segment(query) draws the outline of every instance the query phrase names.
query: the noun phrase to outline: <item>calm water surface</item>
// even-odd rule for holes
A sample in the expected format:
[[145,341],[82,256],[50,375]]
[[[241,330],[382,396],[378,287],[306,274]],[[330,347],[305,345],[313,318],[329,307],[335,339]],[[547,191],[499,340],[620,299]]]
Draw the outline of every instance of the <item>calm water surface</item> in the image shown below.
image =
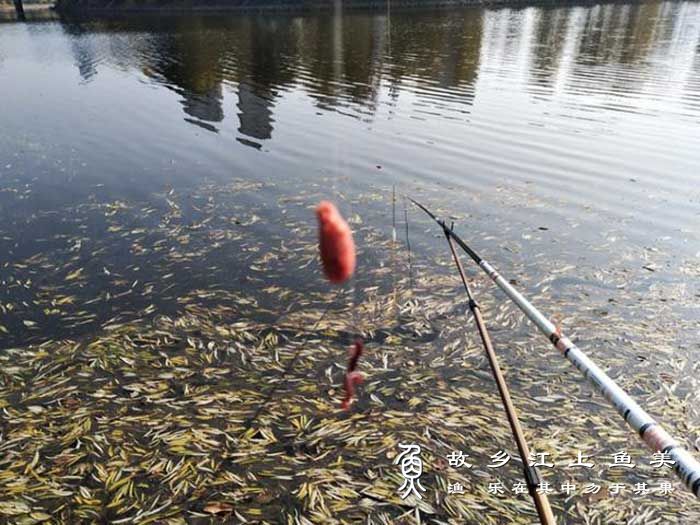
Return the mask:
[[[639,4],[398,12],[138,17],[0,24],[0,489],[3,515],[40,510],[68,523],[125,521],[181,515],[208,524],[207,503],[224,501],[251,521],[291,522],[304,516],[300,487],[311,480],[326,493],[315,501],[347,522],[390,522],[407,510],[366,487],[393,487],[387,443],[418,439],[437,449],[462,446],[482,466],[498,448],[513,447],[482,350],[464,315],[464,297],[440,232],[417,209],[404,212],[402,194],[409,193],[457,222],[457,229],[675,436],[697,455],[700,447],[700,2],[652,2]],[[596,454],[597,471],[581,472],[581,481],[608,477],[602,465],[624,447],[639,465],[649,455],[617,416],[470,263],[468,270],[533,449]],[[622,497],[552,496],[562,523],[636,522],[698,524],[697,502],[679,486],[672,496],[635,497],[628,487]],[[318,268],[313,205],[322,197],[334,199],[351,222],[359,250],[357,278],[329,303],[330,291]],[[487,495],[483,470],[476,470],[464,499],[447,501],[438,490],[444,460],[426,464],[428,495],[440,509],[420,521],[483,523],[528,522],[522,497]],[[253,414],[254,397],[292,355],[300,356],[296,380],[285,382],[258,422],[277,433],[267,446],[237,441],[244,415]],[[360,368],[369,375],[351,414],[338,410],[346,346],[360,329],[368,346]],[[299,332],[328,307],[328,327],[303,340]],[[399,244],[391,244],[391,186],[397,187]],[[627,484],[647,479],[641,467],[622,474]],[[404,217],[410,230],[412,267],[404,247]],[[546,479],[568,480],[569,470],[556,469]],[[328,484],[330,462],[343,476]],[[503,479],[520,479],[513,461]],[[446,513],[457,502],[470,512]]]
[[[607,253],[632,253],[639,275],[646,250],[662,255],[654,278],[686,280],[698,273],[700,209],[700,4],[693,2],[653,2],[577,7],[292,15],[173,16],[0,25],[0,275],[4,283],[0,303],[13,306],[3,312],[4,346],[95,329],[125,306],[99,308],[83,322],[58,322],[38,306],[37,298],[80,266],[101,275],[120,271],[129,286],[145,271],[123,248],[133,245],[120,236],[106,244],[101,219],[87,211],[90,205],[166,205],[168,192],[180,195],[241,180],[271,183],[249,202],[262,217],[260,233],[283,229],[278,216],[265,202],[306,192],[325,193],[376,226],[391,220],[386,204],[351,207],[352,196],[365,192],[415,192],[460,218],[468,217],[486,249],[497,238],[516,253],[549,253],[556,262],[582,262],[591,246],[605,245]],[[200,286],[211,276],[211,267],[232,261],[226,253],[190,265],[176,286]],[[138,309],[165,299],[156,292],[126,305],[133,316],[146,315]],[[94,281],[75,292],[92,298],[103,285]],[[30,270],[40,255],[49,254],[51,264]],[[690,281],[687,297],[697,297],[698,288]],[[499,253],[495,259],[504,266],[511,255]],[[240,275],[231,267],[220,280]],[[589,262],[591,272],[607,261]]]

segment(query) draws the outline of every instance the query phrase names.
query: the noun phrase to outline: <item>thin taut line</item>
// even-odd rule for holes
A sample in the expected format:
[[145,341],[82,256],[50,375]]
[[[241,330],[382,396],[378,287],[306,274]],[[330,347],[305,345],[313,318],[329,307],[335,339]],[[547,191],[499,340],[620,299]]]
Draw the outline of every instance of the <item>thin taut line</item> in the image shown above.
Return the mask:
[[395,244],[397,239],[396,224],[396,188],[394,184],[392,187],[392,240]]
[[405,228],[406,242],[408,258],[409,276],[409,282],[411,291],[413,291],[413,275],[412,268],[411,247],[409,235],[409,228],[407,206],[407,201],[404,196],[404,210]]

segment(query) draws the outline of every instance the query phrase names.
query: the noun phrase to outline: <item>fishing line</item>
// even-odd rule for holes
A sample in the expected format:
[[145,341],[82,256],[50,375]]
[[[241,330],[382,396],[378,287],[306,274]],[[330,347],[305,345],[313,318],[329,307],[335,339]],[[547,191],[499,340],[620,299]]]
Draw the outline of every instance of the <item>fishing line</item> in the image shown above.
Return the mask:
[[[336,86],[342,86],[344,52],[343,51],[343,10],[342,1],[335,0],[333,4],[333,39],[332,43],[333,55],[333,72]],[[338,203],[343,200],[347,205],[348,212],[347,216],[349,225],[353,223],[354,209],[351,197],[347,197],[338,190],[342,170],[347,154],[344,144],[336,140],[333,146],[333,163],[335,167],[335,172],[332,177],[332,190]],[[363,337],[359,322],[358,307],[360,303],[360,292],[357,282],[357,277],[353,276],[350,285],[349,293],[350,297],[351,321],[352,325],[347,331],[349,335],[348,345],[354,344],[354,339]],[[346,193],[351,194],[349,187]]]
[[396,243],[397,239],[396,224],[396,186],[392,184],[392,243]]
[[301,350],[308,340],[310,336],[315,334],[316,330],[327,315],[343,290],[343,288],[339,288],[336,292],[332,300],[327,303],[320,316],[306,334],[300,343],[297,351],[282,372],[281,379],[271,387],[264,399],[260,403],[254,414],[245,421],[244,425],[244,432],[250,429],[250,427],[270,401],[293,368],[301,354]]
[[409,227],[407,205],[407,199],[404,195],[404,210],[405,230],[406,242],[408,258],[409,280],[409,284],[412,295],[413,293],[413,273],[412,268],[411,247],[409,235]]
[[398,293],[396,281],[397,281],[397,262],[398,258],[397,253],[396,209],[396,186],[395,183],[392,187],[392,232],[391,251],[392,285],[392,308],[398,317],[400,310],[398,306]]

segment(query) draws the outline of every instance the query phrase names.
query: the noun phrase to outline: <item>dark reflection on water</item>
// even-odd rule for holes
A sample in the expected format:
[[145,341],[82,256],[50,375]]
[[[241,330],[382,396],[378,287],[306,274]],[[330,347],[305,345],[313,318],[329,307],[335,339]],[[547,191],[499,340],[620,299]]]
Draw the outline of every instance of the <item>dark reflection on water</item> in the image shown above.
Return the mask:
[[[217,131],[216,124],[224,119],[223,85],[228,84],[237,98],[240,139],[260,146],[260,141],[272,138],[276,100],[288,91],[304,91],[323,110],[337,109],[341,113],[358,118],[368,118],[377,112],[379,96],[386,85],[392,99],[398,97],[403,80],[423,80],[431,87],[457,90],[449,96],[469,105],[473,93],[472,87],[477,75],[481,35],[482,13],[471,11],[460,14],[456,23],[451,13],[395,15],[391,21],[384,15],[321,15],[313,17],[285,18],[251,17],[220,19],[202,19],[198,22],[165,19],[160,25],[146,45],[129,50],[137,64],[149,77],[182,95],[183,108],[193,124],[197,120],[210,124],[206,129]],[[130,22],[118,22],[100,25],[101,31],[140,31]]]
[[[322,14],[310,16],[168,16],[50,24],[26,29],[5,26],[3,43],[18,46],[16,59],[43,60],[22,48],[33,41],[39,46],[54,44],[53,56],[70,53],[83,83],[95,82],[101,69],[110,76],[119,70],[135,78],[140,71],[148,84],[163,86],[179,96],[185,121],[211,132],[235,128],[239,142],[259,146],[273,137],[278,101],[290,94],[309,96],[318,108],[365,120],[376,118],[384,107],[393,108],[401,96],[411,97],[413,116],[455,117],[464,120],[479,93],[479,74],[489,81],[503,81],[499,89],[529,93],[533,101],[559,98],[558,108],[571,110],[560,118],[586,118],[585,112],[624,111],[641,114],[670,111],[697,123],[698,115],[697,3],[618,4],[581,7],[449,11],[385,14]],[[32,91],[36,87],[11,65],[5,67],[6,78],[14,80],[14,88]],[[120,106],[139,94],[135,85],[110,101]],[[226,107],[228,95],[234,97],[237,111]],[[591,99],[567,99],[566,95],[590,95]],[[673,80],[675,93],[664,92]],[[294,110],[307,119],[309,111]],[[57,114],[70,108],[56,107]],[[610,100],[595,100],[596,95]]]
[[[27,28],[5,26],[3,44],[18,46],[17,57],[42,62],[39,56],[23,57],[29,39],[40,45],[53,43],[58,49],[49,54],[70,53],[83,83],[95,81],[101,69],[111,74],[118,70],[134,76],[141,72],[149,83],[166,87],[179,95],[185,121],[212,132],[235,127],[239,139],[258,145],[274,136],[276,104],[289,93],[309,95],[318,107],[361,119],[372,119],[386,106],[393,107],[401,95],[413,97],[414,113],[449,118],[453,112],[468,114],[478,92],[479,74],[504,83],[500,88],[528,92],[536,99],[562,98],[560,107],[584,113],[586,108],[641,113],[668,110],[698,122],[697,3],[618,4],[550,9],[440,11],[427,13],[322,14],[310,16],[173,16],[74,22]],[[35,89],[22,73],[7,65],[5,73],[18,89]],[[564,100],[564,95],[608,95],[610,101]],[[125,103],[139,91],[131,85],[132,92],[122,92],[114,104]],[[237,124],[232,106],[226,109],[227,93],[236,98]],[[676,93],[663,93],[673,80]],[[585,115],[561,115],[564,119]]]
[[[62,215],[86,202],[149,202],[170,189],[186,191],[203,183],[222,184],[234,178],[275,182],[280,193],[295,193],[325,182],[337,193],[398,184],[409,191],[417,186],[450,188],[450,208],[489,220],[497,216],[513,225],[569,225],[580,239],[592,240],[605,228],[618,228],[615,238],[639,245],[654,245],[689,257],[698,251],[700,144],[700,4],[692,2],[652,2],[551,8],[473,9],[426,12],[325,13],[309,15],[234,15],[141,17],[0,25],[0,160],[0,246],[5,264],[14,264],[59,244],[56,235],[73,235],[79,230]],[[500,233],[506,241],[520,238],[518,232]]]

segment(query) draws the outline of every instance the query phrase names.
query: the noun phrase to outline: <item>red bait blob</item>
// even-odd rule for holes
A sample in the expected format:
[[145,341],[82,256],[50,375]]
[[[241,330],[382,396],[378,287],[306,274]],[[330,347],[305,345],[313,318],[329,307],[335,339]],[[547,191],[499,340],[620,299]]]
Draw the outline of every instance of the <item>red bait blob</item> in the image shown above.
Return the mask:
[[363,382],[364,378],[361,372],[356,371],[357,366],[359,359],[363,352],[364,348],[362,341],[358,339],[350,351],[350,356],[347,369],[344,380],[345,396],[341,405],[344,410],[348,409],[354,400],[355,387]]
[[324,272],[331,283],[342,283],[352,276],[355,270],[356,260],[355,246],[350,228],[347,222],[343,219],[335,205],[328,201],[323,201],[315,208],[319,223],[319,236],[320,254]]

